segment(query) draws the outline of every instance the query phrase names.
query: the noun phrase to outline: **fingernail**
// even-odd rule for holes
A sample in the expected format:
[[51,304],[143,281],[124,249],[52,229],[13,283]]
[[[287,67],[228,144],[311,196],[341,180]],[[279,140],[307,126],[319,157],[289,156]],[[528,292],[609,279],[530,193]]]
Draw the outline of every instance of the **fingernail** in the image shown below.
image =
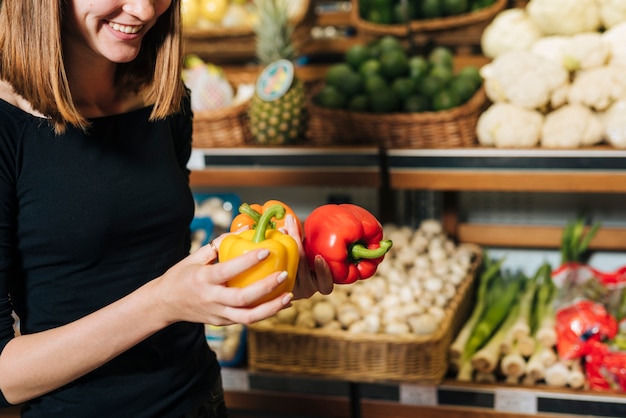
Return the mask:
[[277,281],[279,284],[283,282],[287,279],[288,275],[289,274],[285,271],[282,271],[277,277]]
[[324,264],[324,260],[322,256],[320,255],[316,255],[314,261],[315,266],[316,270],[319,269],[323,268]]
[[260,260],[262,260],[268,257],[269,253],[269,250],[265,249],[263,249],[257,253],[257,258]]
[[293,298],[293,294],[291,293],[289,293],[283,297],[282,301],[283,305],[287,305],[292,299]]

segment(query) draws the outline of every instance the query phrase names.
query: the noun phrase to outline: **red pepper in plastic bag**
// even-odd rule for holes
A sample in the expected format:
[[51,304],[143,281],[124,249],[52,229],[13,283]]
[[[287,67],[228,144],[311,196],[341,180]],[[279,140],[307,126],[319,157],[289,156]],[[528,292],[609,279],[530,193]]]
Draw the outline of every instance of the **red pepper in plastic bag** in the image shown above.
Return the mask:
[[556,314],[557,348],[559,356],[564,359],[573,359],[582,357],[588,354],[590,350],[591,343],[613,338],[616,334],[618,329],[617,322],[614,317],[609,314],[603,305],[587,300],[581,300],[558,310]]
[[368,211],[363,208],[353,204],[328,204],[316,208],[306,219],[304,225],[305,232],[304,247],[310,266],[314,266],[315,255],[321,255],[329,265],[335,284],[349,284],[361,279],[370,278],[376,271],[378,265],[392,246],[392,241],[383,239],[383,229],[379,221]]
[[613,390],[626,392],[626,352],[620,351],[611,351],[609,347],[605,344],[600,342],[593,342],[588,345],[589,351],[585,358],[585,368],[587,381],[589,382],[589,388],[593,390]]

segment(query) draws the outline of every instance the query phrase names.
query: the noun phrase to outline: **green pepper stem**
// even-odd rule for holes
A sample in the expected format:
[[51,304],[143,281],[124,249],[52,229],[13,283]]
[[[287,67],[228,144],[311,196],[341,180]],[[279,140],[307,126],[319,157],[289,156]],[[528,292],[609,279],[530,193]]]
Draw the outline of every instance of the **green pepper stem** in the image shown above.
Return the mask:
[[266,230],[267,230],[272,218],[274,217],[279,220],[285,216],[286,210],[283,206],[279,204],[275,204],[270,207],[264,211],[261,215],[256,227],[254,235],[253,234],[252,242],[259,243],[265,240]]
[[389,251],[392,246],[392,240],[382,240],[379,244],[379,248],[371,249],[364,245],[359,243],[355,244],[350,247],[349,252],[350,257],[354,260],[367,259],[373,259],[381,257],[385,255]]
[[[261,217],[261,214],[250,206],[248,203],[243,203],[239,208],[239,212],[251,218],[254,222],[252,228],[256,228],[257,224],[258,224]],[[269,226],[270,228],[274,228],[276,227],[276,223],[272,221],[270,221]]]

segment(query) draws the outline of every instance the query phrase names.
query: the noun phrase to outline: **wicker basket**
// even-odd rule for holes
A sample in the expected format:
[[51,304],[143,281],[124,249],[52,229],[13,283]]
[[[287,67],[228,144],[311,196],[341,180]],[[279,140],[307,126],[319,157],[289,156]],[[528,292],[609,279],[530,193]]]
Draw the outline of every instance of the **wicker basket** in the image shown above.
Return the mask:
[[375,145],[384,148],[446,148],[467,147],[476,145],[476,127],[479,115],[486,109],[488,102],[484,88],[480,88],[467,102],[460,106],[449,110],[434,112],[400,113],[382,114],[323,108],[313,103],[313,98],[323,85],[319,85],[312,89],[308,102],[309,121],[307,135],[308,141],[315,145],[329,145],[333,144],[352,145]]
[[445,316],[441,325],[432,336],[371,334],[352,334],[345,331],[333,331],[321,329],[305,329],[289,325],[275,325],[271,327],[259,324],[250,326],[248,331],[249,367],[250,371],[264,371],[299,374],[309,376],[371,382],[419,382],[437,384],[445,377],[448,369],[448,351],[453,338],[462,326],[472,308],[473,292],[477,270],[482,262],[482,252],[479,247],[471,244],[462,244],[470,246],[475,256],[472,270],[459,287],[457,294],[446,309]]
[[498,13],[507,7],[507,0],[496,0],[493,5],[479,10],[455,16],[440,18],[414,20],[408,24],[392,24],[388,25],[372,23],[362,19],[359,13],[359,0],[352,0],[351,19],[359,34],[367,41],[371,41],[386,35],[392,35],[402,39],[411,36],[413,42],[420,45],[424,45],[430,42],[435,42],[442,45],[463,45],[470,44],[479,45],[482,32]]
[[[248,59],[256,56],[256,36],[253,30],[249,28],[226,28],[217,26],[209,29],[187,28],[183,31],[186,53],[194,53],[213,62],[228,62],[234,59]],[[297,50],[301,50],[310,39],[311,32],[316,20],[314,2],[310,0],[305,0],[305,6],[302,12],[293,18],[294,27],[293,41]]]
[[249,101],[245,101],[236,105],[214,111],[198,112],[194,113],[192,140],[193,147],[198,148],[231,147],[246,146],[251,140],[251,134],[249,128],[247,117],[247,112]]

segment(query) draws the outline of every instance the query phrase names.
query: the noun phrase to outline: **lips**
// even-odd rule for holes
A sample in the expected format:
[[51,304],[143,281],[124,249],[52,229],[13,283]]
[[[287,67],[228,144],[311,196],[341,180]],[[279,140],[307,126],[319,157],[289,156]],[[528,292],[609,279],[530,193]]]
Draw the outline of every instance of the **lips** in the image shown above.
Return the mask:
[[124,25],[112,22],[108,22],[109,26],[114,30],[122,33],[129,34],[135,34],[139,32],[144,26],[145,25]]

